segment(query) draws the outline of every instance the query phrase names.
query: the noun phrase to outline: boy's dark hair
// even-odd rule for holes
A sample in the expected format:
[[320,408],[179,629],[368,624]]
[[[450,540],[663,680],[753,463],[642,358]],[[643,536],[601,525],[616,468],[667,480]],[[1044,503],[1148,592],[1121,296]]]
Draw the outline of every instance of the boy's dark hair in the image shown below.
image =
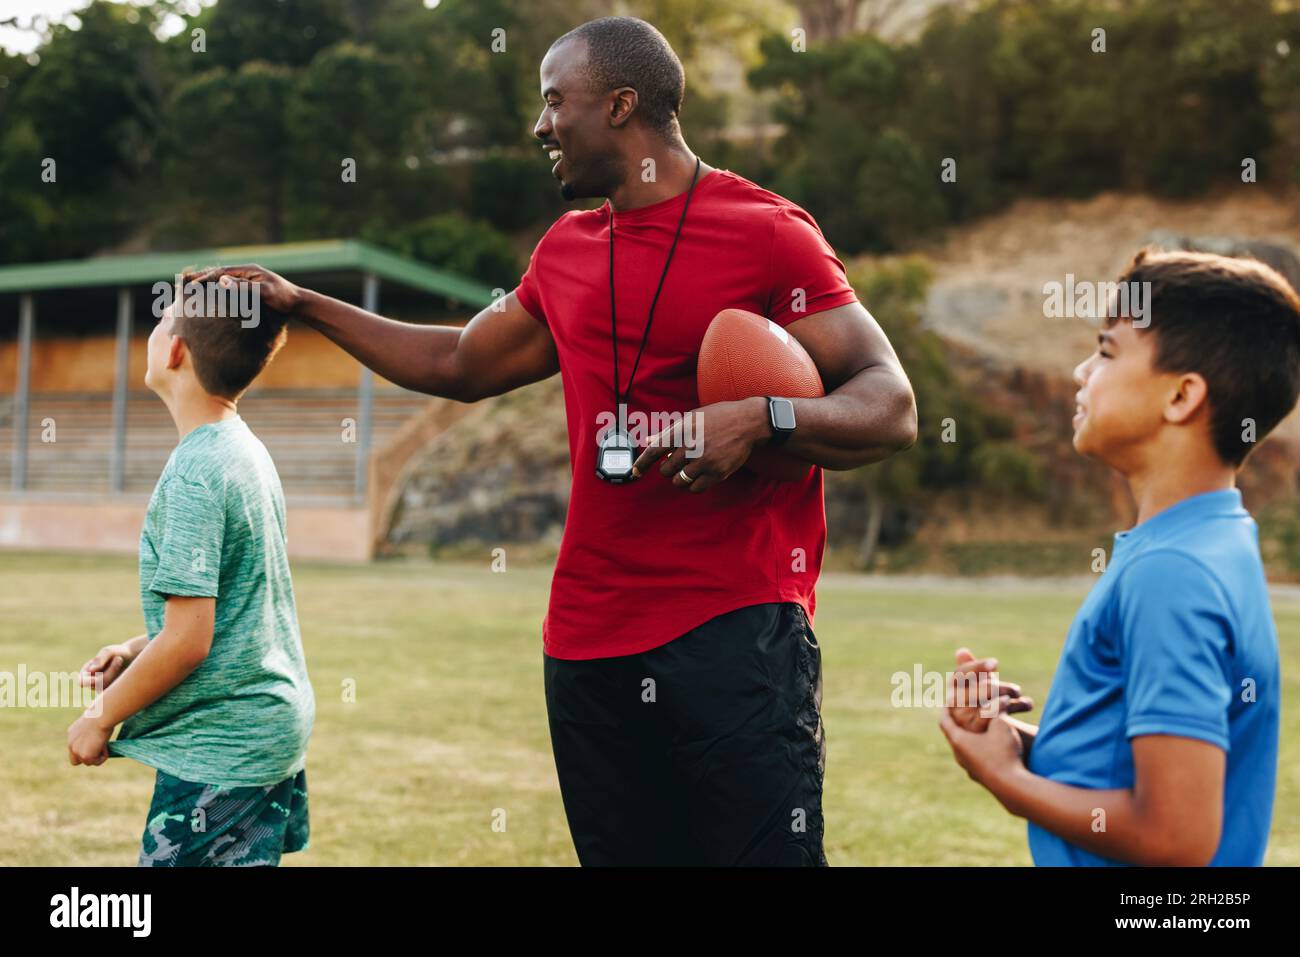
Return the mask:
[[[1194,252],[1164,252],[1144,248],[1119,278],[1120,283],[1151,283],[1146,306],[1150,323],[1145,330],[1155,335],[1154,367],[1160,372],[1197,372],[1207,382],[1211,439],[1221,459],[1228,464],[1240,467],[1254,447],[1293,409],[1300,394],[1300,297],[1280,273],[1259,261]],[[1247,419],[1254,421],[1254,442],[1243,439]],[[1109,326],[1120,320],[1111,312],[1105,323]]]
[[602,93],[622,87],[633,87],[638,93],[638,110],[643,120],[658,133],[665,135],[672,133],[674,119],[681,110],[685,88],[684,70],[679,59],[668,42],[654,26],[635,17],[614,16],[596,19],[582,24],[562,36],[552,44],[552,49],[569,40],[582,39],[587,43],[585,73],[590,91]]
[[[199,382],[207,393],[233,400],[238,399],[276,354],[287,339],[287,315],[259,303],[258,323],[245,327],[245,318],[234,316],[185,315],[183,305],[187,294],[194,296],[192,284],[199,271],[189,271],[182,276],[182,295],[173,311],[173,333],[181,338],[187,346]],[[203,287],[217,285],[214,280],[198,284]],[[223,297],[229,297],[229,290],[220,290]]]

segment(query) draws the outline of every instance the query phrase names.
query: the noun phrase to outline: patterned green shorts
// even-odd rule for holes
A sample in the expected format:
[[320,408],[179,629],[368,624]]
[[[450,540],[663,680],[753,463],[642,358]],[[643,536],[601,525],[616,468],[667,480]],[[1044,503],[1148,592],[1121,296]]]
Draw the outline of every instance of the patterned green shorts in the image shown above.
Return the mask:
[[278,865],[282,854],[303,850],[308,846],[309,826],[305,770],[272,786],[225,788],[182,780],[159,770],[138,863],[140,867],[182,867],[207,866],[241,867]]

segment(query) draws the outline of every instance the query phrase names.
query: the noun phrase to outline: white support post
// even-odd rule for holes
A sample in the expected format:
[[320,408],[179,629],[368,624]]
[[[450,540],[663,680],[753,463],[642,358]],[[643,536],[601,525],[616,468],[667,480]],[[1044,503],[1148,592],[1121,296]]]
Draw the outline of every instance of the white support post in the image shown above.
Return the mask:
[[[355,467],[354,496],[358,502],[364,502],[367,491],[373,412],[374,375],[370,368],[361,365],[358,392],[357,451]],[[364,277],[363,292],[363,308],[373,313],[379,310],[379,285],[377,275],[367,272]]]
[[124,490],[126,450],[126,419],[128,388],[132,295],[128,287],[118,290],[116,332],[115,375],[112,403],[112,448],[110,464],[110,486],[113,493],[120,493]]
[[13,411],[12,487],[16,490],[24,490],[27,484],[27,465],[28,455],[27,440],[30,394],[31,354],[35,311],[33,295],[28,293],[20,297],[18,341],[18,369]]

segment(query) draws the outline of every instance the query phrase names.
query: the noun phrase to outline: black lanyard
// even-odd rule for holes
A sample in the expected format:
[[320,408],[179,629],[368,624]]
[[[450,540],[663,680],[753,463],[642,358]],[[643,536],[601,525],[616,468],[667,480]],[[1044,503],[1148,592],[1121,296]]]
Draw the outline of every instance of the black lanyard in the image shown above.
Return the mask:
[[647,341],[656,305],[667,275],[699,174],[701,162],[697,155],[695,171],[678,226],[657,288],[650,309],[643,335],[625,391],[619,392],[618,350],[615,310],[614,258],[614,231],[613,208],[611,203],[609,217],[609,235],[610,267],[609,276],[611,311],[611,332],[613,352],[613,380],[615,408],[614,412],[629,399],[639,362]]

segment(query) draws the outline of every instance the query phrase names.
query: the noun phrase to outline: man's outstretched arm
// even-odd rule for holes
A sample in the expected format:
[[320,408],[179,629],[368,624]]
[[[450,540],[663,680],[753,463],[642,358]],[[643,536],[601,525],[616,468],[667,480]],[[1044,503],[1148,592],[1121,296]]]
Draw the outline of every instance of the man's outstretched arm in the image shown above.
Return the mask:
[[196,277],[196,281],[249,281],[258,284],[261,304],[291,315],[318,330],[380,376],[404,388],[468,403],[546,378],[560,370],[550,329],[526,311],[512,292],[493,305],[483,309],[463,328],[402,322],[388,319],[337,299],[298,286],[256,264],[212,269]]

